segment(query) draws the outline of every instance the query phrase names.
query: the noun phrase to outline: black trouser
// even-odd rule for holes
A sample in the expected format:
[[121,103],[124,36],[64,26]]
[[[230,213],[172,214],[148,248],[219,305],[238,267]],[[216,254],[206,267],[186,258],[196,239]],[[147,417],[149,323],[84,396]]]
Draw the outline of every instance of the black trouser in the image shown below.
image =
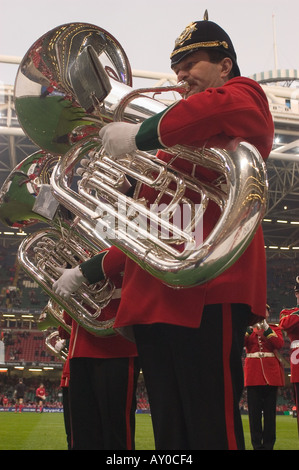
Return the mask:
[[69,451],[71,448],[71,419],[70,415],[69,398],[69,387],[62,387],[63,400],[63,404],[64,422],[67,440],[67,444]]
[[239,406],[239,402],[243,388],[243,371],[241,359],[245,332],[248,321],[249,309],[246,305],[225,305],[207,306],[204,311],[200,327],[195,329],[164,324],[144,325],[135,325],[134,330],[139,357],[149,398],[154,432],[156,449],[162,450],[231,449],[244,449],[244,438]]
[[297,419],[297,424],[298,434],[299,436],[299,384],[298,382],[294,382],[296,383],[293,383],[293,386],[295,398],[296,407]]
[[135,443],[136,386],[139,373],[138,358],[114,358],[108,359],[86,358],[72,358],[70,362],[70,383],[69,390],[72,432],[72,450],[117,450],[134,449]]
[[247,394],[249,418],[252,447],[256,450],[272,450],[276,440],[276,409],[277,393],[278,387],[266,385],[264,386],[247,386]]

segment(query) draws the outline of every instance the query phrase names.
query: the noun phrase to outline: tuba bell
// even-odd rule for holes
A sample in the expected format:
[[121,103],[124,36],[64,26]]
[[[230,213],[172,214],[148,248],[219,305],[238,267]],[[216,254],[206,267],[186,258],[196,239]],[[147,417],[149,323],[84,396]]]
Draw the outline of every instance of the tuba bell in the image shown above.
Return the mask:
[[[51,184],[54,197],[59,203],[91,228],[94,237],[115,245],[144,269],[168,285],[178,288],[198,285],[216,277],[232,265],[247,248],[265,212],[268,184],[265,164],[258,151],[247,142],[235,142],[233,149],[175,147],[164,150],[172,156],[167,164],[150,153],[137,151],[116,161],[104,151],[97,131],[104,125],[113,121],[139,122],[167,108],[164,102],[148,96],[148,92],[177,91],[184,95],[186,84],[160,89],[143,89],[135,91],[131,88],[130,67],[125,54],[118,42],[108,33],[100,28],[82,23],[70,23],[51,31],[38,40],[27,53],[20,66],[15,85],[16,111],[23,129],[32,140],[45,150],[62,156],[53,170]],[[213,206],[220,215],[214,227],[203,237],[205,214]],[[202,169],[214,172],[215,177],[212,183],[194,176]],[[177,159],[186,161],[192,168],[191,172],[179,171],[174,164]],[[120,181],[134,181],[131,194],[124,194],[120,189]],[[155,202],[150,204],[142,191],[146,186],[156,193]],[[73,171],[78,177],[77,187],[71,186],[68,177]],[[50,117],[47,122],[37,120],[40,115]],[[35,116],[31,123],[27,115]]]
[[[132,93],[132,71],[126,54],[116,39],[109,33],[103,29],[93,25],[84,23],[68,23],[53,29],[45,34],[30,47],[19,65],[14,87],[14,101],[18,120],[25,133],[38,147],[52,154],[62,156],[79,140],[88,135],[96,135],[102,126],[114,120],[114,110],[122,99]],[[165,109],[166,105],[142,93],[131,105],[129,100],[125,110],[125,119],[129,122],[139,122]],[[164,87],[160,91],[186,91],[186,85],[170,87]],[[155,94],[160,90],[154,89]],[[147,88],[144,92],[151,92]]]
[[[0,190],[0,221],[5,225],[9,227],[23,229],[27,227],[41,223],[48,223],[48,219],[42,211],[36,210],[38,203],[47,188],[49,188],[51,174],[55,165],[56,165],[60,158],[42,150],[40,150],[28,156],[15,167],[10,173],[4,182]],[[57,200],[55,203],[54,198],[50,198],[54,203],[54,213],[58,205]],[[48,206],[48,214],[50,212]]]

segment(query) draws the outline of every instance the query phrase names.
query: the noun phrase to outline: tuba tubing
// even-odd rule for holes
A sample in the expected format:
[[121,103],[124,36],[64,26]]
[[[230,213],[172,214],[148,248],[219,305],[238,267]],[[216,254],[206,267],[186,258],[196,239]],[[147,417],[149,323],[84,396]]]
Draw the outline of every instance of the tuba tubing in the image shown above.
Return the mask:
[[78,263],[79,256],[82,261],[88,259],[89,256],[82,246],[79,245],[73,237],[67,241],[61,239],[61,234],[56,230],[50,228],[45,230],[41,230],[26,237],[19,246],[18,255],[18,261],[25,272],[38,283],[41,288],[63,309],[81,326],[90,333],[96,336],[109,336],[117,334],[113,328],[114,318],[106,320],[101,320],[101,310],[112,300],[114,292],[114,286],[107,280],[92,286],[83,283],[77,292],[70,297],[67,301],[54,293],[52,289],[52,285],[61,275],[57,268],[65,268],[66,263],[71,267],[75,267]]
[[47,329],[50,327],[56,327],[54,328],[62,327],[70,336],[71,332],[71,326],[66,323],[63,317],[63,309],[61,309],[57,303],[56,303],[50,298],[47,304],[44,308],[38,320],[38,329],[42,330],[42,331]]
[[[68,354],[68,349],[65,343],[67,343],[59,337],[59,331],[55,331],[51,333],[46,337],[45,343],[49,351],[51,351],[57,357],[65,362],[67,360]],[[61,349],[57,350],[55,346],[58,341],[63,341],[64,345]],[[54,340],[54,345],[53,343]]]
[[[265,212],[268,185],[265,164],[258,151],[251,145],[245,142],[239,143],[236,150],[231,152],[221,149],[172,148],[169,152],[210,169],[219,171],[225,180],[226,190],[221,189],[218,184],[202,183],[189,175],[183,174],[146,152],[135,152],[130,156],[116,162],[101,149],[101,143],[99,137],[87,138],[86,144],[89,150],[94,146],[97,156],[94,162],[90,162],[90,173],[88,165],[82,171],[82,180],[78,185],[78,193],[68,187],[67,174],[86,155],[84,141],[73,147],[55,167],[51,180],[53,194],[63,205],[93,226],[95,234],[106,235],[106,240],[123,251],[144,269],[167,284],[173,287],[189,287],[201,284],[219,275],[234,263],[248,246]],[[144,203],[118,192],[114,187],[114,181],[107,182],[96,167],[103,168],[102,162],[123,174],[135,178],[139,184],[146,184],[158,191],[175,183],[177,190],[171,192],[172,201],[167,210],[174,212],[175,208],[185,203],[193,203],[186,197],[186,188],[198,192],[203,201],[196,215],[198,224],[203,223],[203,216],[210,199],[217,203],[221,213],[218,222],[207,238],[199,243],[189,229],[186,233],[173,226],[172,235],[172,243],[155,238],[147,230],[150,221],[163,218],[161,213],[156,216]],[[115,204],[119,201],[132,212],[141,213],[145,221],[138,228],[135,221],[119,213]],[[148,183],[148,173],[152,172],[157,173],[159,167],[159,177]],[[116,222],[123,229],[115,230],[108,222]],[[177,250],[176,243],[184,244],[185,248],[182,252]],[[109,213],[105,220],[98,214]],[[140,171],[131,171],[134,164]]]

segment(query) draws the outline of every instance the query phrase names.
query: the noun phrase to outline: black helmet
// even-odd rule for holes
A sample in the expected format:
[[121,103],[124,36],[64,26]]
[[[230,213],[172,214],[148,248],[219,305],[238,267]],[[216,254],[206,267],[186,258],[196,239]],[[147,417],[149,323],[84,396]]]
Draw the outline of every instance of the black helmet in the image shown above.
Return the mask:
[[174,49],[170,56],[171,60],[171,66],[172,66],[178,63],[189,54],[201,49],[209,48],[223,52],[225,56],[230,57],[233,63],[233,70],[234,76],[241,76],[237,61],[237,57],[231,40],[227,33],[217,24],[208,20],[203,20],[194,22],[188,25],[176,40]]

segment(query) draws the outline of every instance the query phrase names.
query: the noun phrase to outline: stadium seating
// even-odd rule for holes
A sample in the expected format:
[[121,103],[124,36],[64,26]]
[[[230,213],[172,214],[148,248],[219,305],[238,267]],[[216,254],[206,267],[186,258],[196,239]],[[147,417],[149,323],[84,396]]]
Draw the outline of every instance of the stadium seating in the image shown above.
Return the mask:
[[45,345],[45,339],[49,332],[41,332],[37,330],[30,332],[27,330],[12,330],[8,335],[7,333],[5,352],[5,362],[11,363],[12,362],[61,362],[61,360],[49,352],[48,351]]

